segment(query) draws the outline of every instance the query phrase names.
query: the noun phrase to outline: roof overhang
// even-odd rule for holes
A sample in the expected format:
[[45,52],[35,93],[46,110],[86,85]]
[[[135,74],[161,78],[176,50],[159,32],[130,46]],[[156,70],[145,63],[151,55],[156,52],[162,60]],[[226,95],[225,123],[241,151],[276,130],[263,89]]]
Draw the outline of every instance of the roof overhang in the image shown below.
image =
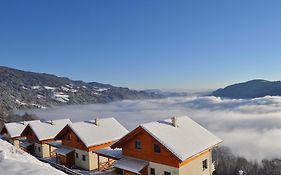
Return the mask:
[[114,167],[117,168],[131,172],[138,174],[141,174],[141,171],[149,165],[149,162],[147,161],[142,160],[129,157],[124,157],[114,163]]
[[107,148],[103,149],[100,149],[92,152],[95,153],[101,156],[106,157],[113,159],[118,160],[122,158],[122,149],[116,149]]
[[74,149],[62,147],[60,148],[58,148],[53,151],[57,153],[57,154],[66,156],[68,154],[74,151]]

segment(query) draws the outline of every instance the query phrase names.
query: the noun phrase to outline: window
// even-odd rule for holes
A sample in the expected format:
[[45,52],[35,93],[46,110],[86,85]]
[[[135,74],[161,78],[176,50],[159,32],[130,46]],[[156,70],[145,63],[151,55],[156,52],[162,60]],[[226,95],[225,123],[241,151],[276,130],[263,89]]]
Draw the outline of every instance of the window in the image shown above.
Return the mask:
[[208,168],[207,159],[205,159],[202,163],[203,167],[203,171]]
[[154,152],[156,153],[160,153],[161,149],[160,151],[160,146],[158,144],[154,144]]
[[75,153],[76,158],[78,158],[78,153]]
[[35,145],[34,147],[35,151],[37,148]]
[[137,149],[141,149],[141,141],[137,140],[135,142],[135,148]]
[[41,150],[41,148],[39,146],[38,149],[39,153]]
[[154,168],[150,168],[150,175],[155,175],[155,169]]
[[81,142],[80,141],[80,140],[77,136],[77,143]]
[[82,160],[85,161],[86,160],[86,156],[84,155],[82,155]]
[[171,175],[171,173],[166,171],[164,171],[164,175]]
[[69,133],[67,136],[67,140],[70,140],[71,138]]

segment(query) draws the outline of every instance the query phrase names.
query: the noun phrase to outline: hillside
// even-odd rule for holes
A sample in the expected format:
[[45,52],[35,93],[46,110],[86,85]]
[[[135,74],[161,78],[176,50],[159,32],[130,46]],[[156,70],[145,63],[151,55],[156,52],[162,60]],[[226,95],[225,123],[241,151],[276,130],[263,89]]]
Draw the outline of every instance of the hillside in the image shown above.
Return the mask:
[[34,157],[28,154],[21,150],[16,148],[7,142],[0,139],[0,166],[1,172],[0,170],[0,175],[19,175],[17,174],[26,175],[42,175],[40,174],[49,175],[66,175],[66,174],[62,172],[57,170],[49,165],[38,160]]
[[279,81],[256,80],[255,80],[245,82],[236,84],[228,86],[222,89],[219,89],[213,92],[212,93],[211,95],[219,97],[240,99],[238,98],[246,99],[262,97],[267,96],[281,96],[281,82]]
[[161,95],[149,92],[132,90],[128,88],[121,87],[117,87],[107,84],[92,82],[75,81],[68,78],[60,77],[50,74],[29,72],[0,66],[0,118],[7,115],[8,112],[15,109],[38,108],[45,108],[51,106],[73,104],[105,103],[118,100],[129,99],[160,98]]

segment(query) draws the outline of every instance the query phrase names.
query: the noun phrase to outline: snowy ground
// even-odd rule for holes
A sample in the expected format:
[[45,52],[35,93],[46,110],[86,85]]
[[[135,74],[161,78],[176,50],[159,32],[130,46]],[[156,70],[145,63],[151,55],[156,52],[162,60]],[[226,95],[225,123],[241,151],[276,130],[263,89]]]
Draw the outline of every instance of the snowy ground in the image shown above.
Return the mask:
[[44,175],[66,175],[66,174],[62,172],[57,170],[49,165],[38,160],[34,157],[28,154],[21,150],[16,148],[7,142],[0,139],[0,175]]

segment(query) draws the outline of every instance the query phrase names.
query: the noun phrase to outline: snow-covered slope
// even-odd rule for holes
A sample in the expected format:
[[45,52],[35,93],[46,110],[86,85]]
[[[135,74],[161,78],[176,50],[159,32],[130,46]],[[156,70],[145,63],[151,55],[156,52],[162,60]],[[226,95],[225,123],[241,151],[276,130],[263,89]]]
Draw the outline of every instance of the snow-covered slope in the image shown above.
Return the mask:
[[7,142],[0,139],[0,175],[43,175],[41,174],[48,175],[66,175],[66,174],[52,167],[48,164],[42,162],[38,160],[34,157],[28,154],[21,150],[16,148],[12,145]]

